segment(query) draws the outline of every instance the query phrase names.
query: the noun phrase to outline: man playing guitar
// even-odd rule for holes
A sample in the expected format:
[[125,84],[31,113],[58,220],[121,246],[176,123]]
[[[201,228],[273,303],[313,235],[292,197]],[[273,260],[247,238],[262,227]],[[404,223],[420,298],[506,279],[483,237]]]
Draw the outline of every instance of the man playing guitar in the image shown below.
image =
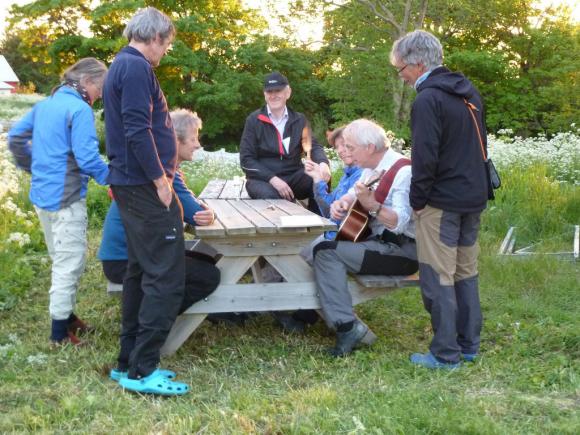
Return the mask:
[[[361,178],[349,192],[333,203],[330,209],[331,217],[336,220],[343,220],[356,200],[369,215],[369,236],[362,240],[354,241],[338,240],[321,242],[314,248],[314,273],[323,313],[328,326],[337,331],[336,345],[330,352],[334,357],[348,354],[360,343],[371,344],[377,336],[355,315],[347,282],[347,273],[382,275],[409,275],[418,271],[418,266],[411,207],[409,203],[409,192],[411,177],[410,161],[390,148],[390,143],[383,128],[370,120],[360,119],[349,124],[344,130],[345,146],[355,165],[364,169]],[[368,187],[372,178],[383,172],[383,177],[375,185],[376,191]]]

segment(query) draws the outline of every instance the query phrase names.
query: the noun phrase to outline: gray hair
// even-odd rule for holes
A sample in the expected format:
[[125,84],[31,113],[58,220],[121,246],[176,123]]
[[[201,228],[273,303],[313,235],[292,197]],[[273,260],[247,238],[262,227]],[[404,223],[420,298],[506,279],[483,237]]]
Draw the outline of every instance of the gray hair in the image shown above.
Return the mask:
[[170,116],[173,124],[173,126],[176,136],[179,141],[184,142],[187,138],[188,129],[191,127],[199,129],[203,128],[202,127],[202,120],[198,117],[197,113],[186,109],[178,109],[170,112]]
[[371,145],[374,145],[376,152],[390,147],[391,143],[387,136],[385,131],[381,126],[374,122],[366,119],[359,119],[354,121],[353,121],[344,128],[343,135],[345,136],[349,136],[355,139],[358,145],[367,148]]
[[328,139],[329,144],[334,148],[338,139],[343,138],[343,134],[344,132],[345,126],[342,126],[335,129],[329,134]]
[[393,45],[390,55],[390,60],[393,65],[397,60],[407,64],[417,65],[422,63],[429,71],[441,65],[443,61],[443,50],[440,41],[431,33],[421,30],[415,30],[396,40]]
[[106,74],[108,70],[107,67],[103,62],[91,57],[87,57],[80,60],[64,71],[62,80],[79,82],[83,79],[87,78],[90,82],[95,83],[104,80]]
[[124,30],[123,35],[127,38],[129,42],[133,41],[145,43],[149,43],[158,35],[165,42],[168,38],[172,40],[176,34],[176,30],[170,18],[154,7],[147,7],[137,11],[137,12],[131,19]]

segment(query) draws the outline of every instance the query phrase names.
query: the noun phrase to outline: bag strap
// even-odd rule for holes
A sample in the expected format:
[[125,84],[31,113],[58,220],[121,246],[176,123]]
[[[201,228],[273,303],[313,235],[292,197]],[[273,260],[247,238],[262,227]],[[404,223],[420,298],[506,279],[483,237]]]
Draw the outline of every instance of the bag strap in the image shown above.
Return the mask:
[[480,129],[475,116],[475,111],[479,111],[479,109],[474,105],[464,98],[464,102],[466,105],[474,123],[476,130],[481,149],[483,160],[485,162],[487,161],[487,157],[483,143],[483,142]]
[[392,186],[395,177],[398,172],[402,167],[406,166],[411,165],[411,160],[407,158],[401,158],[395,162],[382,178],[375,192],[374,191],[375,198],[379,203],[383,204]]

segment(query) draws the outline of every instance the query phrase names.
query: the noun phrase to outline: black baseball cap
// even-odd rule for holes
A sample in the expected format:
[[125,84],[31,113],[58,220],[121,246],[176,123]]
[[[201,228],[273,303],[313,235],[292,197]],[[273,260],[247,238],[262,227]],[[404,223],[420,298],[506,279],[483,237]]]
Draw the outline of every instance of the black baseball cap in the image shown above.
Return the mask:
[[264,83],[264,90],[282,89],[289,84],[288,80],[285,76],[278,72],[273,72],[266,76]]

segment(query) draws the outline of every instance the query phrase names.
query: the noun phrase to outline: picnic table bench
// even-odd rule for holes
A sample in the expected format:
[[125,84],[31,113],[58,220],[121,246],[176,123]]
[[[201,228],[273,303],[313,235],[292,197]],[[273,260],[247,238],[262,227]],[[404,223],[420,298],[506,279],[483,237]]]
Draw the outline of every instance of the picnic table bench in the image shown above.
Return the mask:
[[[216,266],[221,270],[221,282],[217,289],[207,298],[196,303],[178,317],[161,351],[165,355],[175,352],[210,313],[271,311],[313,309],[321,309],[312,268],[299,254],[302,249],[325,231],[336,229],[336,225],[329,220],[314,214],[298,204],[283,200],[257,200],[248,198],[242,179],[232,180],[211,180],[199,197],[216,211],[216,220],[212,225],[191,227],[197,237],[209,244],[222,255]],[[348,282],[354,305],[379,297],[387,291],[402,287],[417,286],[418,277],[393,276],[355,275]],[[269,264],[284,278],[285,282],[262,282],[260,260]],[[253,283],[242,279],[250,269],[252,273]]]

